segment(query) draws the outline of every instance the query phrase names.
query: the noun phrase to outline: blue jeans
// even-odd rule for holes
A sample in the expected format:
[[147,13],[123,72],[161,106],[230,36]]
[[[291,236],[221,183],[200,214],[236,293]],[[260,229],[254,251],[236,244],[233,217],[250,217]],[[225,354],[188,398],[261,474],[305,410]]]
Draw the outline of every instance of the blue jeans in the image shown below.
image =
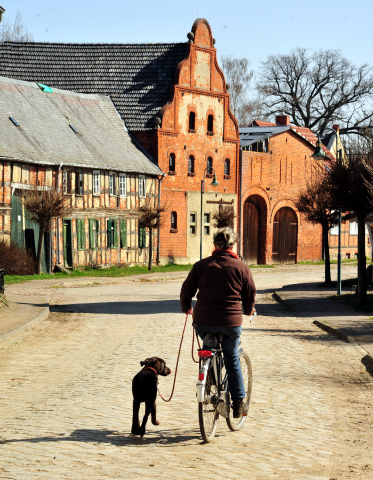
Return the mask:
[[203,325],[194,325],[195,331],[202,341],[206,334],[211,333],[220,333],[224,335],[221,343],[224,356],[224,361],[228,377],[229,390],[230,392],[232,401],[245,398],[245,388],[238,353],[238,347],[242,328],[241,326],[231,327],[223,327]]

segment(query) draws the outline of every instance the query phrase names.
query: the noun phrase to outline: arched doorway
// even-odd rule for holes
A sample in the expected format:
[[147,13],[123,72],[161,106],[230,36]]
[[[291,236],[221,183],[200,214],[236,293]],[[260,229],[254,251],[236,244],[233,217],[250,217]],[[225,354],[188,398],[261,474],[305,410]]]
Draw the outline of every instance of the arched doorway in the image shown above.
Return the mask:
[[297,262],[297,243],[298,223],[296,213],[289,207],[283,207],[276,212],[273,223],[273,237],[272,260],[274,264],[292,264]]
[[252,264],[265,263],[265,245],[266,231],[267,211],[266,204],[263,198],[258,195],[252,195],[247,198],[244,204],[243,221],[243,255],[245,263]]

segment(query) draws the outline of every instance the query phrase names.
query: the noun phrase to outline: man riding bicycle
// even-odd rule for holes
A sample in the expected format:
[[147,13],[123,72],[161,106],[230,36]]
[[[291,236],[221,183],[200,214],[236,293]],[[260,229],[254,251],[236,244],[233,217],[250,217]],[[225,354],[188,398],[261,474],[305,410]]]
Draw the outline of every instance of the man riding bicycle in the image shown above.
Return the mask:
[[238,348],[242,327],[242,307],[246,315],[254,314],[256,289],[251,272],[247,265],[239,259],[232,249],[237,240],[237,236],[231,228],[222,228],[214,236],[214,243],[215,249],[211,256],[196,262],[182,286],[180,296],[181,309],[185,313],[193,314],[192,299],[198,290],[197,298],[193,318],[195,331],[202,339],[209,333],[218,333],[223,334],[222,347],[228,379],[229,388],[233,404],[233,417],[238,418],[247,412],[248,406],[245,402],[245,390],[238,352]]

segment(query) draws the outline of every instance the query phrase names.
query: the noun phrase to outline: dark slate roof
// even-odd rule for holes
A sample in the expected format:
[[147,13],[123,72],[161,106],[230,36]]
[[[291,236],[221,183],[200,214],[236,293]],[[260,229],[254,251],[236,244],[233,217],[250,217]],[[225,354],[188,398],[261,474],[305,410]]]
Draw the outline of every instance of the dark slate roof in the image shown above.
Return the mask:
[[[44,92],[34,83],[0,77],[0,159],[5,159],[47,165],[59,165],[61,162],[66,165],[117,171],[158,175],[162,173],[136,139],[132,138],[115,108],[110,97],[96,94],[82,94],[56,89],[51,93]],[[10,120],[11,116],[19,125],[18,127]],[[73,131],[71,124],[79,133]]]
[[321,139],[321,140],[324,146],[330,150],[332,147],[335,141],[336,137],[336,133],[330,133],[326,135]]
[[170,98],[170,87],[174,82],[177,66],[186,54],[186,43],[160,44],[75,44],[20,42],[0,42],[0,76],[44,84],[57,88],[82,93],[96,93],[110,96],[117,109],[130,131],[148,130],[154,128],[154,118]]
[[290,129],[290,126],[279,126],[272,124],[272,126],[258,127],[245,127],[239,129],[240,137],[240,143],[241,147],[243,147],[256,143],[265,139],[269,138],[274,135]]

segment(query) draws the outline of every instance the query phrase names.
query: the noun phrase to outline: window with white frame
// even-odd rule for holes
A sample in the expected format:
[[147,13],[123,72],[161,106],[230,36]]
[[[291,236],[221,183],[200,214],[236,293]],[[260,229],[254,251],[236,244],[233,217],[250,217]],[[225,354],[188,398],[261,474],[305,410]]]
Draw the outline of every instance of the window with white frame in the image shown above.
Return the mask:
[[[331,227],[329,231],[330,235],[338,235],[339,231],[339,229],[338,224]],[[335,211],[336,210],[332,210],[331,213],[333,214]]]
[[350,219],[349,226],[349,231],[350,235],[358,235],[358,225],[357,221],[351,221]]
[[119,174],[119,193],[121,197],[126,197],[126,174],[122,173],[123,174]]
[[110,172],[109,175],[109,192],[110,196],[114,196],[116,192],[115,183],[116,178],[115,173]]
[[93,171],[93,195],[99,195],[100,193],[100,171]]
[[146,193],[145,182],[145,176],[139,176],[139,196],[141,197],[145,197]]
[[71,194],[71,172],[66,170],[63,170],[63,193],[68,195]]

